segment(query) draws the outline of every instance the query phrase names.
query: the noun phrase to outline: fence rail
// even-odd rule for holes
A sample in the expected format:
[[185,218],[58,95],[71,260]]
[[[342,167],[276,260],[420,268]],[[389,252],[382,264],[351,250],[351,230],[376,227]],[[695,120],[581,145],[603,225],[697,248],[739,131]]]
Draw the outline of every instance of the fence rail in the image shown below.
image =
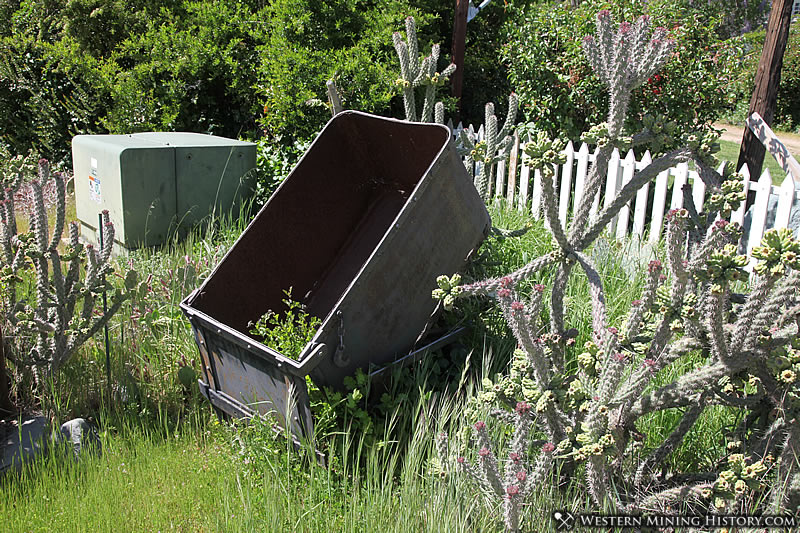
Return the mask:
[[[684,186],[688,184],[694,204],[701,213],[707,191],[704,182],[688,163],[682,163],[659,174],[654,183],[647,183],[609,224],[607,231],[619,240],[629,236],[652,243],[657,243],[662,234],[665,214],[671,209],[684,207]],[[752,180],[748,168],[744,165],[739,171],[744,177],[744,193],[753,193],[756,197],[746,213],[744,204],[730,215],[729,220],[741,224],[745,231],[742,242],[749,258],[753,248],[760,243],[765,231],[770,228],[795,227],[793,206],[800,200],[800,191],[796,190],[789,174],[779,186],[773,185],[769,171],[765,170],[757,180]],[[504,200],[508,208],[531,212],[536,219],[542,216],[541,195],[541,177],[538,171],[533,172],[521,160],[525,145],[516,137],[509,158],[497,163],[495,180],[490,185],[489,195],[497,201]],[[591,163],[595,160],[597,152],[584,143],[577,150],[570,141],[564,151],[566,163],[555,166],[555,189],[559,198],[558,215],[562,224],[566,224],[569,214],[578,207]],[[623,156],[615,148],[608,168],[605,186],[601,187],[592,205],[591,214],[596,215],[602,202],[604,207],[611,202],[621,188],[632,179],[635,171],[643,169],[653,161],[649,150],[638,161],[632,149]],[[474,176],[480,172],[480,163],[475,163]],[[483,126],[477,132],[479,141],[483,139]],[[450,125],[455,134],[463,128],[460,123],[455,129]],[[751,257],[748,269],[752,268],[754,261]]]

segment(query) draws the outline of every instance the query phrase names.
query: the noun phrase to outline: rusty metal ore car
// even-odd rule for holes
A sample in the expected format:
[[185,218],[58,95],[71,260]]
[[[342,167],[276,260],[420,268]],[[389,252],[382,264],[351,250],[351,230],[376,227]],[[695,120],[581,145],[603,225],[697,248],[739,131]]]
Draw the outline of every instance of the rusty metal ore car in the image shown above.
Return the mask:
[[[420,336],[437,305],[431,297],[437,275],[458,272],[489,231],[490,219],[454,147],[449,130],[441,125],[412,123],[355,112],[343,112],[329,122],[285,180],[204,283],[184,300],[180,307],[189,318],[201,356],[204,376],[200,389],[216,408],[234,417],[274,411],[279,423],[298,436],[310,434],[313,428],[307,396],[306,375],[318,386],[341,387],[344,378],[360,368],[389,365],[419,348]],[[284,291],[290,288],[309,314],[323,322],[296,361],[250,337],[247,326],[269,310],[284,310]]]

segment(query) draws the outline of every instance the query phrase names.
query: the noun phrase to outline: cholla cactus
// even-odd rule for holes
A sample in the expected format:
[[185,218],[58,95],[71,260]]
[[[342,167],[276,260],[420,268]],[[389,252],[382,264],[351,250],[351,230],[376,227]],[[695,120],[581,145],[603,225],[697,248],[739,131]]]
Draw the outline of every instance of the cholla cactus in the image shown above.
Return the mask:
[[[539,457],[532,463],[528,461],[529,432],[533,427],[534,418],[532,406],[524,401],[516,404],[513,415],[504,411],[496,413],[507,418],[515,427],[515,432],[502,468],[493,452],[493,446],[487,431],[486,422],[478,421],[473,426],[474,434],[479,448],[477,466],[461,455],[455,459],[459,468],[470,476],[484,494],[499,498],[503,501],[504,520],[509,531],[519,530],[521,505],[533,489],[542,483],[551,466],[555,446],[550,442],[541,443]],[[451,462],[446,434],[440,434],[437,448],[442,465]]]
[[[773,512],[800,504],[800,475],[797,452],[800,447],[800,343],[797,339],[800,320],[800,245],[788,230],[769,230],[755,253],[757,279],[748,295],[735,294],[733,283],[742,277],[746,259],[735,254],[741,234],[737,226],[716,218],[736,208],[743,198],[729,172],[714,172],[714,136],[702,131],[685,139],[688,146],[670,151],[637,173],[593,219],[588,215],[615,146],[629,147],[654,142],[662,147],[673,143],[672,127],[650,118],[642,131],[627,137],[622,131],[631,91],[663,65],[673,45],[661,28],[650,34],[648,17],[614,28],[608,11],[601,11],[597,20],[597,36],[583,41],[591,65],[610,90],[610,110],[606,123],[595,127],[585,136],[600,146],[579,204],[568,229],[558,220],[552,168],[562,142],[537,136],[528,155],[528,164],[541,171],[544,213],[556,250],[503,277],[460,285],[450,278],[433,295],[451,304],[464,297],[489,296],[497,301],[519,345],[508,375],[484,384],[484,392],[474,401],[492,406],[499,422],[511,426],[514,453],[535,451],[534,428],[555,445],[551,460],[541,450],[533,463],[561,464],[561,474],[581,475],[594,503],[628,512],[640,512],[666,505],[669,500],[696,501],[710,506],[723,497],[737,497],[765,487],[770,490]],[[674,164],[693,158],[712,196],[701,210],[684,189],[685,207],[668,212],[665,258],[650,264],[642,297],[634,302],[623,325],[609,325],[603,282],[586,250],[641,187]],[[734,433],[741,446],[742,459],[720,461],[718,468],[709,472],[689,472],[669,478],[656,475],[657,468],[678,447],[709,405],[733,406],[751,413]],[[478,438],[482,471],[461,460],[465,470],[504,501],[506,528],[516,531],[521,501],[508,497],[509,462],[503,474],[490,458],[498,456],[480,427]],[[592,335],[582,347],[575,344],[576,333],[565,320],[565,292],[570,275],[586,276],[592,304]],[[649,414],[674,408],[685,409],[679,424],[653,449],[643,450],[636,423]],[[539,319],[545,287],[537,284],[525,298],[521,282],[550,265],[556,272],[550,292],[548,332],[543,334]],[[706,356],[706,363],[665,384],[656,385],[654,378],[664,368],[698,351]],[[533,406],[524,417],[511,413],[520,404]],[[775,482],[766,487],[769,463]]]
[[[79,227],[77,221],[69,224],[69,243],[63,253],[58,250],[65,226],[66,180],[61,173],[51,174],[48,162],[40,159],[37,178],[29,182],[34,200],[29,233],[17,234],[16,216],[14,196],[23,182],[22,170],[8,179],[0,203],[0,247],[2,251],[2,283],[4,290],[4,318],[12,325],[14,335],[23,338],[33,337],[35,342],[23,363],[32,367],[37,380],[41,379],[42,371],[47,374],[55,373],[74,354],[78,347],[102,327],[120,307],[131,291],[136,288],[136,273],[130,270],[125,278],[125,290],[113,291],[110,308],[98,316],[95,310],[96,296],[110,288],[105,281],[105,276],[113,271],[110,262],[114,231],[106,210],[103,214],[103,229],[104,245],[101,250],[79,243]],[[54,226],[50,228],[42,191],[52,179],[55,185],[56,195]],[[36,283],[34,299],[19,296],[22,285],[21,271],[33,268]]]
[[476,162],[481,164],[480,171],[476,181],[476,187],[483,200],[488,201],[489,185],[493,180],[496,172],[496,163],[507,158],[513,144],[513,130],[518,108],[518,97],[513,93],[509,96],[507,113],[504,124],[500,128],[494,110],[494,103],[487,103],[485,107],[485,140],[479,141],[473,128],[461,130],[458,149],[462,156],[466,156],[465,164],[471,175]]
[[329,103],[331,110],[332,116],[336,115],[344,110],[342,103],[342,98],[334,80],[331,79],[326,82],[326,86],[328,97]]
[[610,97],[609,116],[608,123],[611,127],[610,133],[615,138],[620,135],[630,99],[631,89],[639,86],[659,70],[664,64],[672,48],[672,43],[666,37],[665,28],[658,28],[651,33],[648,16],[642,16],[633,24],[624,22],[614,31],[610,13],[605,10],[599,13],[597,19],[597,39],[590,36],[584,38],[584,52],[594,72],[607,87]]
[[[411,121],[432,122],[434,118],[434,108],[436,108],[435,122],[443,123],[444,117],[444,109],[440,102],[435,104],[437,88],[446,85],[450,75],[456,70],[456,65],[451,63],[441,72],[436,72],[440,51],[438,43],[433,45],[429,56],[419,58],[418,45],[415,22],[413,17],[407,17],[406,22],[406,34],[407,40],[403,41],[401,34],[396,31],[393,36],[393,41],[400,63],[400,77],[396,81],[396,85],[402,89],[406,116],[406,120]],[[425,87],[422,111],[418,115],[416,103],[415,92],[418,87]]]

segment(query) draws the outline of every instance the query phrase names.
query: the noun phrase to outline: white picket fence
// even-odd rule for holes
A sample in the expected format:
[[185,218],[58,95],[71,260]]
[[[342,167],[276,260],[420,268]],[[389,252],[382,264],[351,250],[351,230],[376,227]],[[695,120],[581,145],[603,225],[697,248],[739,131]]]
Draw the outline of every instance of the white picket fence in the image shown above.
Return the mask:
[[[671,209],[683,207],[684,201],[683,186],[689,184],[694,205],[702,212],[706,188],[696,171],[690,168],[688,163],[682,163],[659,174],[654,183],[646,184],[609,224],[608,232],[620,240],[629,236],[640,241],[655,243],[661,238],[665,214]],[[751,180],[749,169],[745,165],[739,170],[744,176],[744,191],[755,193],[755,199],[750,209],[750,224],[743,239],[748,257],[754,246],[759,244],[765,231],[772,227],[788,227],[793,203],[800,193],[788,174],[780,186],[773,186],[770,172],[766,169],[757,181]],[[496,178],[490,185],[490,196],[498,201],[503,200],[508,208],[530,211],[535,218],[541,217],[541,177],[537,170],[532,177],[530,168],[521,163],[525,144],[517,138],[508,159],[497,163]],[[555,189],[559,197],[558,213],[561,224],[566,224],[569,214],[577,208],[589,169],[597,154],[584,143],[576,151],[571,141],[565,149],[566,163],[555,167]],[[616,194],[633,176],[634,172],[651,164],[652,157],[648,150],[639,161],[632,150],[623,157],[616,148],[609,165],[605,184],[594,199],[591,214],[596,216],[602,202],[604,206],[611,202]],[[745,220],[745,204],[730,215],[730,221],[743,225]],[[477,178],[481,165],[477,162],[474,174]],[[482,126],[477,137],[483,139]],[[770,200],[770,196],[777,197],[777,203]],[[770,213],[770,202],[775,210]],[[454,131],[459,131],[461,124]]]

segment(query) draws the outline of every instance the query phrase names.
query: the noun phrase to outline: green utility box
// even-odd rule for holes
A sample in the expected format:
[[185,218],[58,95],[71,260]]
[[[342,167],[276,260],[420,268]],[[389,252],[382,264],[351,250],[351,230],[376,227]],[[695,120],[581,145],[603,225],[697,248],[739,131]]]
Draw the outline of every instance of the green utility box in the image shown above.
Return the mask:
[[180,235],[193,225],[212,213],[218,215],[238,209],[240,202],[252,193],[256,154],[256,144],[204,134],[147,132],[124,135],[78,135],[73,138],[72,148],[77,218],[81,221],[83,238],[97,243],[98,214],[107,209],[115,229],[115,249],[122,247],[129,250],[163,243],[176,232]]

